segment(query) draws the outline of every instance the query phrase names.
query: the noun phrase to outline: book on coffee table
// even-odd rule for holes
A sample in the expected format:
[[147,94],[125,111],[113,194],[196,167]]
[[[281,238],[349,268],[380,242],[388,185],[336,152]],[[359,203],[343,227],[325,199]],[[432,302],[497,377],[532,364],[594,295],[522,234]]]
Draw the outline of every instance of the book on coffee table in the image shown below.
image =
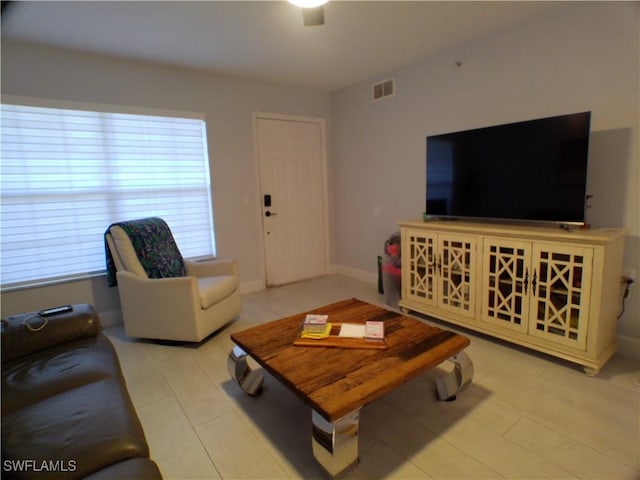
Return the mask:
[[344,338],[349,338],[362,339],[372,341],[384,341],[384,322],[380,321],[368,321],[364,324],[360,324],[342,323],[338,336]]
[[320,333],[325,331],[328,320],[328,315],[311,314],[307,314],[303,322],[302,328],[303,332],[308,333]]
[[348,338],[363,339],[365,335],[365,326],[366,325],[362,324],[342,323],[340,329],[338,336],[342,338]]
[[320,331],[316,331],[310,332],[303,330],[300,333],[299,337],[305,339],[323,339],[328,337],[331,335],[332,323],[326,323],[324,327],[323,326],[324,330]]
[[367,321],[365,324],[365,330],[364,339],[372,341],[384,341],[384,322],[380,321]]

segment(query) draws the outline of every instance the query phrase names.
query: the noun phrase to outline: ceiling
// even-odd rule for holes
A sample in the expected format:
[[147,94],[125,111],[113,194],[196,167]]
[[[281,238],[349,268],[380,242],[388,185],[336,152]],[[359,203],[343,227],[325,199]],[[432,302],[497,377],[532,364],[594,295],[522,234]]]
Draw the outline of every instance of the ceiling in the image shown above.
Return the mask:
[[513,28],[537,16],[547,14],[563,5],[557,2],[501,1],[496,2],[428,1],[332,1],[325,6],[325,26],[304,27],[300,9],[284,1],[41,1],[15,1],[8,4],[2,15],[2,39],[12,39],[208,71],[283,84],[332,91],[366,80],[394,69],[502,30]]

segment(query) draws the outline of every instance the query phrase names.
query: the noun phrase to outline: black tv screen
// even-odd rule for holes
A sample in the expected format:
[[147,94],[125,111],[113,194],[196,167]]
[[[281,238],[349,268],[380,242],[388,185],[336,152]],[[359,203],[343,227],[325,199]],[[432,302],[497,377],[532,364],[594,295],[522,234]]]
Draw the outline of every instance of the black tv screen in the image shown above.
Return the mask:
[[590,122],[590,112],[578,113],[488,127],[427,137],[426,216],[434,217],[520,221],[536,221],[575,224],[583,224],[584,218]]

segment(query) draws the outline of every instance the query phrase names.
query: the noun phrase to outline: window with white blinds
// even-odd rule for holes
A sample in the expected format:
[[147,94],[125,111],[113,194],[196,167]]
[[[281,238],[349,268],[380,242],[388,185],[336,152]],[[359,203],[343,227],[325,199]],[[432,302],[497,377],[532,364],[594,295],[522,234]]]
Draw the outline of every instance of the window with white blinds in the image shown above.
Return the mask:
[[2,209],[0,218],[1,280],[2,289],[96,274],[105,270],[104,232],[111,223],[158,215],[168,223],[184,258],[215,257],[215,246],[205,123],[202,118],[146,114],[118,113],[9,104],[1,104],[0,109],[1,131],[0,188]]

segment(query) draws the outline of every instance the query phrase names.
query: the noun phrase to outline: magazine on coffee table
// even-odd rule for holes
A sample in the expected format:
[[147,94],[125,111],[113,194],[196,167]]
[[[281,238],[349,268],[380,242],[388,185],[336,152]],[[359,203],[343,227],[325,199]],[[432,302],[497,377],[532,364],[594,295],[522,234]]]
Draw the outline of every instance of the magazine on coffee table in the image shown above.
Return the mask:
[[[327,321],[328,318],[320,319],[308,317],[315,317],[308,314],[304,321],[300,332],[294,341],[294,345],[299,346],[353,348],[386,349],[387,347],[385,340],[384,329],[384,323],[380,321],[368,321],[364,324],[360,323],[335,323]],[[322,324],[323,320],[325,322],[321,330],[315,325]],[[309,329],[310,324],[314,325]]]

